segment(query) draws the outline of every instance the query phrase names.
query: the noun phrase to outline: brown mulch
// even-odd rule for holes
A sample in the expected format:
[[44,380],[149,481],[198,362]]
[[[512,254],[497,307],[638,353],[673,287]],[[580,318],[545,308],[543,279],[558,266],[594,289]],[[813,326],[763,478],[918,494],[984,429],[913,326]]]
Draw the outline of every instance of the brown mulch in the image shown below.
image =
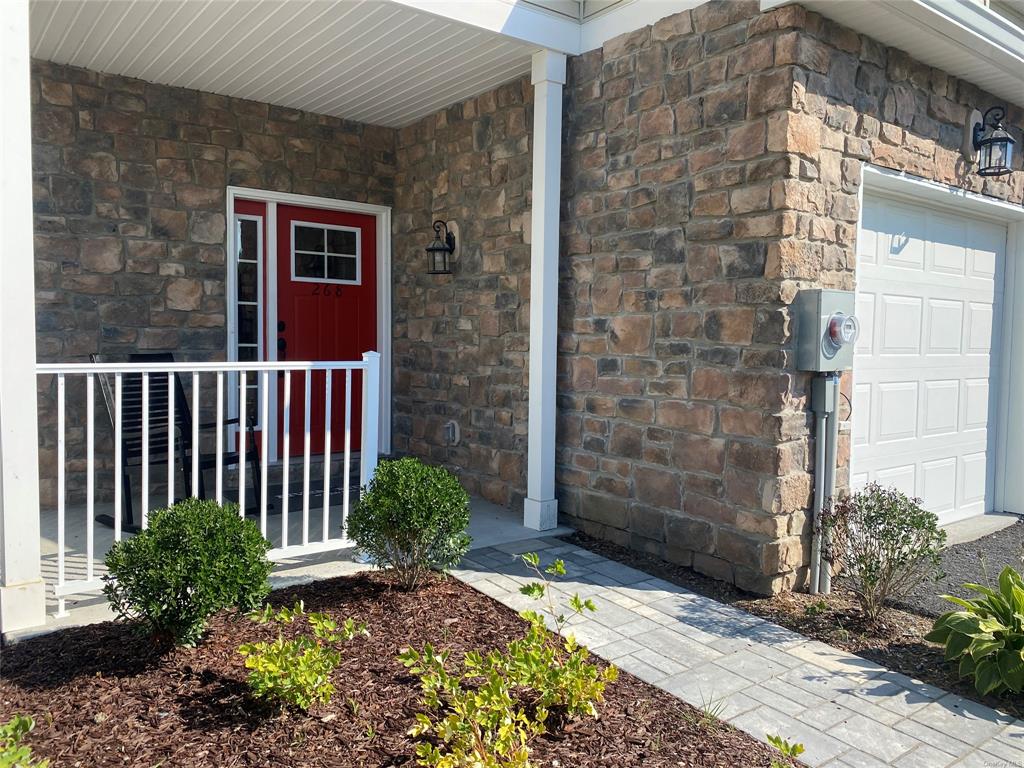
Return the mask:
[[[240,643],[275,637],[276,626],[255,624],[234,613],[214,617],[205,641],[195,649],[176,649],[162,655],[124,624],[112,622],[60,631],[3,648],[0,663],[0,722],[19,712],[33,716],[38,724],[27,740],[37,756],[50,758],[52,768],[71,766],[176,766],[413,766],[415,741],[406,735],[420,709],[418,684],[395,658],[402,648],[427,642],[452,651],[455,659],[465,650],[498,648],[522,631],[523,623],[515,613],[454,579],[438,579],[414,594],[393,590],[384,575],[372,572],[276,591],[270,600],[277,606],[304,599],[307,610],[325,610],[340,620],[350,616],[367,623],[372,636],[342,644],[343,661],[332,677],[337,691],[329,704],[304,713],[272,711],[248,698]],[[534,743],[534,763],[539,766],[679,766],[737,768],[771,765],[771,751],[752,738],[721,723],[704,721],[699,711],[624,672],[607,690],[598,720],[583,719],[569,724],[564,732],[542,737]]]
[[698,573],[690,568],[665,562],[658,558],[575,532],[565,540],[613,560],[629,565],[697,593],[736,607],[812,638],[863,657],[895,671],[1020,717],[1024,715],[1024,702],[1011,696],[979,696],[970,679],[960,678],[955,667],[944,660],[942,646],[923,640],[932,627],[933,618],[904,610],[887,608],[874,626],[866,622],[854,595],[842,586],[841,580],[833,582],[833,592],[827,596],[788,592],[770,597],[759,596]]

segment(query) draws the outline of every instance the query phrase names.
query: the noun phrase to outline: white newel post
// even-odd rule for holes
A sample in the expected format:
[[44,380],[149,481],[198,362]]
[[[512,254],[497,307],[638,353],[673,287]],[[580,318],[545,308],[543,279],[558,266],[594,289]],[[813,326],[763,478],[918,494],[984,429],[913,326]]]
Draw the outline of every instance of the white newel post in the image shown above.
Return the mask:
[[17,0],[5,5],[0,24],[0,144],[0,630],[5,633],[42,624],[45,620],[45,592],[40,570],[40,519],[38,474],[33,229],[31,160],[31,121],[28,0]]
[[557,328],[562,104],[562,95],[566,69],[565,54],[543,49],[532,56],[532,81],[534,89],[533,164],[530,321],[528,453],[528,484],[524,510],[524,525],[537,531],[557,527],[557,501],[555,497],[556,374],[557,356]]
[[[361,439],[360,456],[360,487],[366,486],[373,478],[377,466],[379,451],[379,434],[380,410],[384,405],[381,401],[380,377],[381,357],[380,353],[372,351],[363,354],[362,358],[366,366],[363,374]],[[345,478],[346,484],[350,480]]]

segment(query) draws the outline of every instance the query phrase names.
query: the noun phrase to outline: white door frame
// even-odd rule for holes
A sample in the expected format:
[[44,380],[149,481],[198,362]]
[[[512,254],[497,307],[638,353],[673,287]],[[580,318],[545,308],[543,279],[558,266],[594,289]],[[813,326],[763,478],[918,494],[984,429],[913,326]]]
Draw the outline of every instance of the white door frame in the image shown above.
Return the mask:
[[[237,335],[237,317],[234,303],[237,249],[233,221],[236,199],[266,203],[264,256],[266,263],[267,282],[265,297],[277,297],[277,205],[282,204],[374,216],[376,223],[377,261],[377,333],[381,357],[379,452],[386,455],[391,451],[392,327],[391,282],[391,207],[373,204],[242,187],[228,186],[226,207],[227,235],[226,269],[227,273],[226,291],[228,344],[228,359],[233,361],[236,355],[232,339]],[[269,300],[267,308],[267,337],[271,336],[270,330],[277,327],[277,300]],[[277,360],[276,344],[267,344],[269,360]],[[276,456],[277,430],[271,430],[271,453]],[[276,388],[271,386],[271,406],[276,405]]]
[[992,391],[990,412],[995,428],[993,444],[995,455],[990,457],[994,469],[993,504],[995,510],[1024,514],[1024,431],[1020,427],[1024,422],[1024,208],[1018,205],[912,175],[864,163],[859,195],[858,242],[861,241],[865,191],[945,210],[998,222],[1007,225],[1007,238],[1001,312],[996,367]]

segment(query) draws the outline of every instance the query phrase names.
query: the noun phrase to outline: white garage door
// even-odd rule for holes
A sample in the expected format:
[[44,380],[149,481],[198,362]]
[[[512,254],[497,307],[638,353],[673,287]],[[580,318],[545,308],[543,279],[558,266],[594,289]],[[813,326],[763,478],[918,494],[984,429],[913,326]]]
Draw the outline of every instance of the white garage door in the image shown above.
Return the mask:
[[872,480],[918,497],[946,523],[992,509],[994,412],[999,319],[1007,234],[1005,225],[865,194],[862,229],[858,244],[857,307],[863,326],[854,361],[852,485],[856,488]]

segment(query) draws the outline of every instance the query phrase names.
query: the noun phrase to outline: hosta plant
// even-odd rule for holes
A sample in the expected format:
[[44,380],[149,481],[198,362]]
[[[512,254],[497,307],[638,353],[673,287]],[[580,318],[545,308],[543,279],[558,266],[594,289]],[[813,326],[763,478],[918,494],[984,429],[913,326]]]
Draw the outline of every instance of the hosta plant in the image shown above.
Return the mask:
[[239,653],[245,657],[245,666],[250,670],[248,681],[251,692],[255,697],[280,706],[288,706],[307,711],[315,704],[327,704],[335,690],[329,677],[340,662],[341,656],[335,645],[343,640],[350,640],[357,635],[369,635],[366,627],[349,618],[340,626],[328,614],[315,612],[306,613],[301,600],[292,608],[283,607],[275,613],[269,605],[249,616],[255,621],[264,624],[272,621],[283,626],[302,618],[306,618],[313,635],[301,634],[286,640],[280,628],[276,640],[244,644],[239,647]]
[[35,722],[32,717],[24,715],[15,715],[5,723],[0,723],[0,768],[47,768],[49,760],[36,760],[32,755],[32,749],[21,743],[24,738],[35,726]]
[[942,597],[963,609],[945,613],[936,620],[932,630],[925,639],[945,645],[945,660],[957,664],[960,676],[973,678],[976,689],[982,694],[1020,693],[1024,688],[1024,581],[1019,573],[1010,567],[1005,567],[999,577],[997,590],[976,584],[965,584],[964,587],[980,595],[972,600],[946,595]]
[[[536,554],[526,554],[522,559],[541,579],[520,589],[524,594],[537,599],[547,599],[548,616],[530,610],[521,614],[529,624],[522,637],[510,642],[503,651],[465,653],[460,669],[451,670],[448,651],[437,652],[429,643],[420,651],[406,649],[399,658],[420,680],[428,713],[419,713],[411,734],[423,738],[417,747],[419,765],[441,768],[528,768],[531,741],[548,730],[554,719],[596,714],[606,685],[618,677],[615,667],[600,669],[589,661],[589,652],[564,631],[568,618],[557,611],[547,575],[565,575],[564,563],[559,559],[542,571]],[[569,608],[576,614],[595,610],[592,602],[575,595],[569,599]],[[549,621],[556,633],[546,630]]]

